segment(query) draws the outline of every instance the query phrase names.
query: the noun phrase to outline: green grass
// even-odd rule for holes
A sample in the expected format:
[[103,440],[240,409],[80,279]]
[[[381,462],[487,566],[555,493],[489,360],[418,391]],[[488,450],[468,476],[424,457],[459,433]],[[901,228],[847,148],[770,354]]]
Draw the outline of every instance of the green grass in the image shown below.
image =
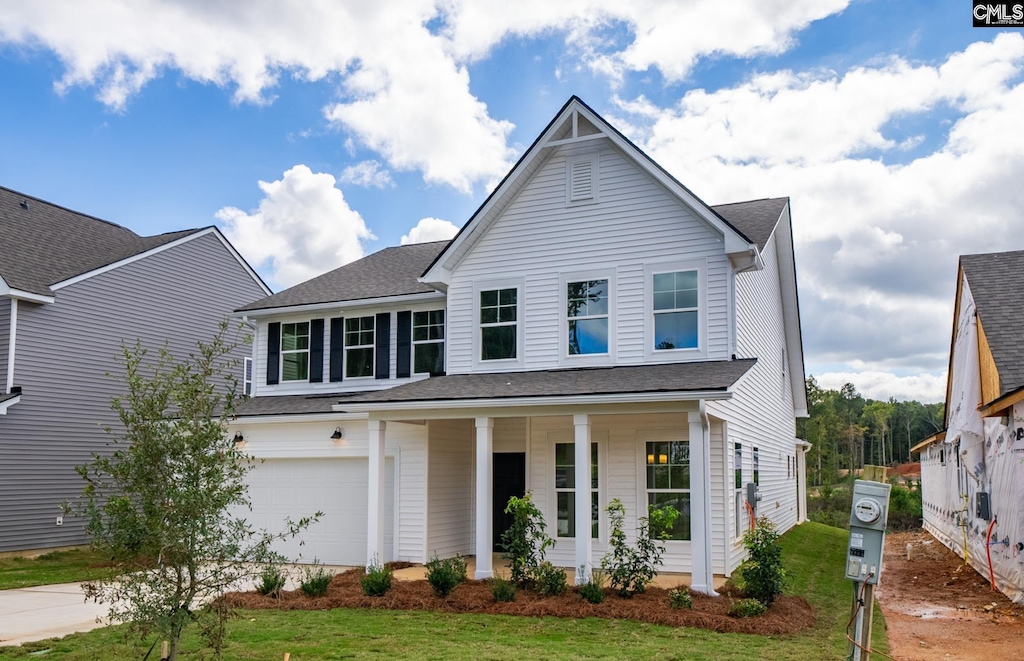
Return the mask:
[[100,577],[109,570],[97,567],[107,559],[90,550],[72,550],[54,552],[32,559],[18,557],[4,559],[0,559],[0,589],[10,589],[44,585],[85,581]]
[[[230,625],[230,642],[225,651],[225,659],[281,659],[287,651],[293,659],[463,659],[478,661],[509,658],[554,659],[645,659],[744,660],[752,658],[791,659],[844,659],[846,652],[844,628],[849,617],[852,586],[843,576],[847,532],[808,522],[783,536],[784,558],[793,580],[787,593],[804,595],[816,608],[817,620],[810,630],[794,636],[770,637],[735,634],[719,634],[699,629],[678,628],[593,618],[577,620],[374,610],[290,611],[244,611]],[[131,641],[125,628],[114,627],[26,645],[19,648],[0,648],[0,659],[48,657],[83,661],[98,658],[142,658],[154,639]],[[183,659],[201,658],[198,640],[189,636],[183,643]],[[875,649],[886,651],[880,615],[876,615]]]

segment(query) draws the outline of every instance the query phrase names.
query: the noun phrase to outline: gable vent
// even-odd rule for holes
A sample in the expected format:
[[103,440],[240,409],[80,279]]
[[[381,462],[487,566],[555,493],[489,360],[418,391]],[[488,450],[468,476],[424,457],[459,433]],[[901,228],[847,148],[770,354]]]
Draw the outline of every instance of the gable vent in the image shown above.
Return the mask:
[[594,178],[594,165],[592,160],[587,159],[575,161],[570,164],[569,178],[570,196],[570,201],[577,201],[590,199],[594,197],[594,188],[593,184]]

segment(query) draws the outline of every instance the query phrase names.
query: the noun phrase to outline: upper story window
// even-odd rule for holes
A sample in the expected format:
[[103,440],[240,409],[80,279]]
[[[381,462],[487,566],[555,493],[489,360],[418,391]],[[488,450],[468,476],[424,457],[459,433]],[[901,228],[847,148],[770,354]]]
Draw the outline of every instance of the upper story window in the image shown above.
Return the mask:
[[518,303],[518,290],[514,288],[480,290],[480,329],[481,347],[480,360],[517,359]]
[[245,357],[243,361],[243,394],[246,396],[252,396],[253,380],[253,361],[251,357]]
[[445,328],[444,310],[413,312],[412,323],[413,365],[413,373],[422,373],[439,374],[444,373],[444,350]]
[[283,323],[281,327],[281,372],[283,381],[304,381],[309,379],[309,343],[310,337],[309,322],[300,322],[296,323]]
[[654,324],[653,343],[653,350],[694,349],[699,347],[698,304],[698,270],[693,270],[680,271],[654,274],[652,283]]
[[349,378],[356,377],[372,377],[374,373],[374,361],[375,319],[373,315],[363,317],[345,317],[345,376]]
[[568,355],[607,354],[609,347],[609,283],[607,279],[599,280],[573,281],[566,283],[566,304]]

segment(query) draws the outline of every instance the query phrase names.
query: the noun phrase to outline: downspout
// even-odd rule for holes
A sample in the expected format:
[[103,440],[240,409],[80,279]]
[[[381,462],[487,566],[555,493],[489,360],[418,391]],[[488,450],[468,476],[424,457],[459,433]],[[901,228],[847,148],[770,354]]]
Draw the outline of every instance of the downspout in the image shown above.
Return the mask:
[[704,476],[704,482],[707,490],[702,499],[705,525],[707,534],[702,535],[702,542],[705,548],[705,556],[707,560],[707,594],[711,596],[719,596],[714,589],[713,575],[714,577],[711,532],[713,528],[711,516],[711,483],[710,436],[710,423],[706,408],[706,401],[701,398],[698,402],[698,411],[700,416],[702,433],[701,446],[706,449],[701,469]]
[[6,388],[5,392],[10,394],[14,386],[15,352],[16,346],[17,324],[18,298],[11,298],[11,305],[9,330]]

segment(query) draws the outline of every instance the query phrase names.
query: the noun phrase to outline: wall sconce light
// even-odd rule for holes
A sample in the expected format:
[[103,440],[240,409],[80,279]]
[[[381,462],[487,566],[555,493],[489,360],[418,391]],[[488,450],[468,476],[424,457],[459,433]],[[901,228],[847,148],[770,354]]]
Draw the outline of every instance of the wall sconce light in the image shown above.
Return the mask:
[[233,438],[233,442],[237,448],[245,445],[245,440],[244,436],[241,431],[237,431]]
[[335,431],[334,431],[330,437],[334,441],[339,441],[343,439],[343,431],[340,427],[336,427]]

